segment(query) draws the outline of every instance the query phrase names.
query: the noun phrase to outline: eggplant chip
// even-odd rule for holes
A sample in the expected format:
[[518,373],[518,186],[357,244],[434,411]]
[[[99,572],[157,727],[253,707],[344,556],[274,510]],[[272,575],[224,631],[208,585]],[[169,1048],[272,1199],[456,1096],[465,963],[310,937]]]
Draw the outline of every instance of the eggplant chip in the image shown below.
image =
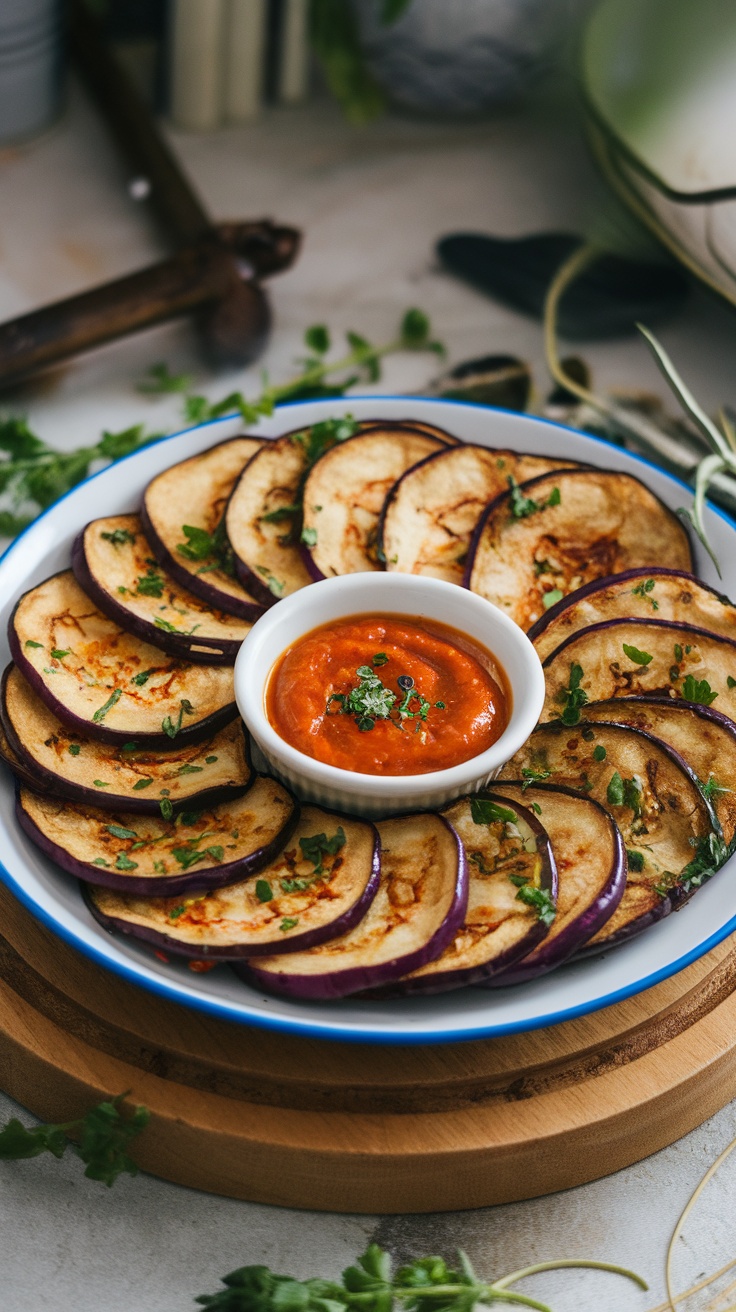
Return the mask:
[[385,497],[389,489],[404,472],[433,452],[448,450],[444,442],[425,433],[388,423],[360,433],[323,454],[311,469],[304,487],[302,540],[307,550],[310,574],[316,579],[382,568],[378,552],[378,524]]
[[499,796],[532,809],[544,826],[552,845],[558,880],[556,915],[546,938],[525,957],[493,977],[488,985],[501,987],[527,981],[556,968],[583,946],[610,918],[621,900],[626,885],[627,859],[622,836],[612,816],[592,798],[561,787],[553,787],[527,779],[519,782],[498,782],[493,785]]
[[534,815],[526,807],[493,793],[461,798],[442,812],[461,838],[468,862],[469,882],[468,903],[464,921],[441,955],[400,979],[391,988],[391,994],[437,993],[487,981],[523,958],[543,940],[555,918],[557,886],[556,868],[548,835]]
[[337,998],[382,985],[440,955],[462,923],[467,903],[467,868],[462,847],[454,830],[438,814],[418,813],[380,822],[377,826],[381,843],[381,876],[379,888],[364,917],[351,931],[309,951],[261,958],[237,967],[238,973],[256,987],[287,996],[308,999]]
[[683,700],[637,696],[592,703],[581,708],[583,721],[603,721],[629,725],[649,732],[667,744],[685,760],[697,777],[702,789],[714,808],[727,847],[732,850],[736,836],[736,723],[714,709]]
[[490,501],[508,490],[510,476],[521,482],[559,468],[568,468],[575,463],[466,444],[447,450],[440,450],[428,456],[403,474],[389,491],[383,506],[379,530],[379,546],[388,570],[426,575],[462,584],[471,538],[482,513]]
[[306,807],[286,847],[266,867],[238,882],[185,899],[140,897],[97,886],[88,888],[89,908],[105,927],[148,942],[175,955],[214,960],[235,960],[255,955],[305,950],[346,932],[362,919],[377,889],[380,876],[380,850],[376,828],[367,822]]
[[102,611],[132,634],[182,659],[210,663],[233,664],[241,643],[251,628],[250,623],[211,605],[182,586],[158,566],[137,515],[118,515],[92,521],[78,536],[72,549],[72,567],[80,586]]
[[610,918],[583,950],[611,946],[631,937],[681,904],[716,871],[728,855],[712,805],[703,795],[694,774],[678,754],[647,732],[621,725],[597,723],[570,727],[559,724],[539,725],[525,745],[500,772],[505,779],[540,778],[553,785],[568,787],[600,803],[612,815],[622,833],[627,853],[628,874],[622,899]]
[[203,742],[193,746],[174,739],[169,751],[156,753],[140,747],[133,741],[117,746],[101,743],[63,724],[38,697],[16,667],[11,665],[4,673],[2,692],[2,720],[13,756],[8,762],[16,775],[32,789],[83,803],[159,815],[162,804],[166,813],[212,805],[244,794],[252,779],[246,733],[239,718],[232,721]]
[[228,504],[225,521],[228,538],[232,546],[238,578],[266,606],[312,582],[300,549],[301,521],[301,492],[308,464],[309,430],[288,433],[266,444],[248,465],[235,486]]
[[528,630],[553,603],[595,579],[665,560],[675,569],[691,571],[692,559],[688,536],[678,517],[638,480],[629,474],[583,469],[544,475],[521,485],[514,484],[507,493],[492,502],[478,526],[470,550],[465,578],[466,586],[502,608],[521,627]]
[[131,635],[97,609],[80,587],[71,571],[63,571],[21,596],[9,624],[9,643],[15,663],[40,698],[59,719],[93,739],[120,745],[133,741],[148,748],[163,748],[204,739],[236,717],[232,668],[181,662]]
[[15,805],[18,821],[30,839],[61,868],[86,882],[142,896],[156,895],[166,897],[212,889],[244,879],[268,864],[287,841],[298,819],[298,808],[292,795],[273,778],[259,776],[244,796],[205,810],[187,811],[169,821],[126,811],[105,811],[37,795],[21,788]]
[[141,510],[141,521],[155,558],[182,586],[201,597],[213,607],[253,622],[262,612],[264,606],[240,584],[236,576],[230,546],[225,532],[223,518],[232,488],[247,462],[264,446],[264,440],[251,437],[236,437],[176,464],[153,479],[146,489]]
[[729,599],[687,573],[659,567],[650,567],[626,571],[613,577],[594,581],[551,606],[528,631],[542,661],[576,631],[591,625],[618,618],[645,618],[691,624],[736,640],[736,606]]
[[652,620],[621,619],[594,625],[573,634],[544,661],[546,696],[543,718],[560,718],[567,723],[574,723],[579,708],[589,702],[634,695],[658,695],[708,707],[717,701],[717,710],[736,721],[736,641],[692,626]]

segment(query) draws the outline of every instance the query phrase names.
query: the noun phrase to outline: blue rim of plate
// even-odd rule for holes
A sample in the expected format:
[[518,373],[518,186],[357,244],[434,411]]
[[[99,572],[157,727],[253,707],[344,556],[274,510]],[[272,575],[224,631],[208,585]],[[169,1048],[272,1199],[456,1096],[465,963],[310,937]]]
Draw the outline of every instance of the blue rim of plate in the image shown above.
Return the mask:
[[[331,1041],[384,1046],[406,1045],[427,1046],[473,1041],[550,1027],[599,1011],[645,991],[670,978],[701,958],[736,931],[736,915],[698,945],[669,964],[598,999],[529,1019],[492,1025],[484,1024],[457,1032],[447,1031],[431,1036],[407,1029],[377,1034],[336,1026],[328,1028],[312,1021],[302,1021],[260,1013],[246,1017],[226,999],[213,999],[203,996],[182,997],[181,990],[156,977],[141,976],[136,965],[111,960],[92,944],[80,940],[74,932],[62,926],[47,912],[38,906],[0,861],[0,879],[36,919],[60,938],[105,969],[171,1002],[240,1024],[280,1033]],[[436,403],[471,410],[488,409],[515,417],[526,417],[554,428],[570,432],[602,447],[623,450],[617,444],[550,419],[497,407],[483,407],[467,402],[438,398]],[[33,521],[2,553],[0,563],[21,544],[24,537],[53,510],[85,485],[108,471],[113,466],[106,466],[78,484]],[[692,496],[692,488],[681,479],[645,457],[624,449],[626,456],[663,476]],[[238,417],[237,413],[167,435],[143,448],[174,440],[188,433],[230,422]],[[425,404],[434,402],[434,397],[381,395],[352,396],[345,401],[391,402],[397,399]],[[736,519],[707,499],[706,507],[732,528],[736,529]],[[305,401],[293,401],[277,407],[276,412],[303,405]],[[141,453],[135,451],[113,463],[117,467]]]

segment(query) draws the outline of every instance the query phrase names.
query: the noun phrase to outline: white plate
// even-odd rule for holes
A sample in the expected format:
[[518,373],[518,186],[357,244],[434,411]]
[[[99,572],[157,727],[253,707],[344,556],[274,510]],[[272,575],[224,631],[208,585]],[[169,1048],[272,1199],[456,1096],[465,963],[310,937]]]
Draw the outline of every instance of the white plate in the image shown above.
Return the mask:
[[[590,1012],[641,991],[683,969],[736,929],[736,856],[684,908],[609,955],[557,971],[539,981],[503,990],[467,989],[437,997],[387,1001],[293,1002],[266,996],[240,982],[226,967],[197,976],[184,965],[164,965],[142,946],[108,935],[94,922],[82,900],[77,883],[42,856],[14,823],[12,788],[5,786],[0,801],[1,879],[39,920],[95,961],[151,991],[224,1018],[273,1029],[340,1040],[389,1043],[444,1042],[498,1035],[550,1025]],[[459,403],[405,398],[352,399],[293,404],[263,423],[259,431],[268,436],[349,411],[357,418],[413,418],[440,425],[467,441],[586,461],[603,468],[630,472],[638,476],[673,509],[689,504],[690,490],[669,475],[612,445],[543,420]],[[20,593],[69,563],[70,544],[79,528],[94,517],[137,510],[146,482],[168,466],[242,430],[239,421],[221,420],[165,439],[89,479],[41,517],[9,549],[0,562],[0,595],[3,599],[0,656],[7,662],[6,622]],[[720,585],[725,592],[736,593],[736,525],[712,507],[706,513],[706,522],[725,575]],[[720,584],[703,550],[697,550],[695,567],[706,583]]]

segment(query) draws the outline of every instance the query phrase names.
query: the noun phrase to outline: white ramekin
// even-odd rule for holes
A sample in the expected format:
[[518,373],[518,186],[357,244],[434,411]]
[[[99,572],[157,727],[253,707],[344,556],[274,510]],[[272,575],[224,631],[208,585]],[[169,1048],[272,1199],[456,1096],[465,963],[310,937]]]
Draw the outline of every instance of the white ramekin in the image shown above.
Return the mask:
[[[278,602],[257,620],[240,648],[234,671],[236,701],[246,725],[272,772],[303,799],[333,808],[371,817],[440,806],[465,793],[486,786],[527,739],[539,719],[545,695],[544,673],[535,649],[522,630],[496,606],[453,583],[401,573],[361,573],[332,578],[312,584]],[[505,673],[511,694],[511,713],[508,725],[497,741],[483,753],[448,769],[416,775],[380,776],[349,771],[319,761],[292,747],[274,731],[266,715],[265,694],[270,672],[281,654],[302,636],[327,623],[361,614],[398,615],[437,621],[455,628],[493,654]]]

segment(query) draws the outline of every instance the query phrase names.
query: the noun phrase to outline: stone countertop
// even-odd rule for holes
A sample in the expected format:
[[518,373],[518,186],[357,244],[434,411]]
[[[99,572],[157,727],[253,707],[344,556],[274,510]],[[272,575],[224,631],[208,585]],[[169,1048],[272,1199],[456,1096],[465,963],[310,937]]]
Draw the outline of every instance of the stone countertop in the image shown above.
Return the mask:
[[[391,336],[404,309],[415,304],[427,311],[453,362],[491,352],[514,352],[532,362],[539,395],[548,389],[539,325],[491,302],[438,270],[432,252],[437,237],[451,230],[482,230],[508,236],[550,228],[588,232],[616,222],[616,209],[586,155],[576,104],[564,86],[475,124],[453,125],[389,117],[358,133],[346,126],[330,103],[270,112],[258,124],[205,136],[171,135],[181,158],[216,218],[271,216],[305,228],[304,252],[293,270],[272,283],[275,335],[263,362],[276,382],[289,376],[307,324],[327,323],[335,335],[351,328],[379,342]],[[681,1209],[705,1169],[736,1131],[733,1106],[674,1146],[612,1177],[553,1197],[473,1212],[399,1218],[294,1212],[207,1196],[146,1177],[121,1178],[111,1191],[83,1178],[79,1161],[44,1158],[0,1166],[2,1307],[9,1312],[130,1312],[180,1312],[237,1265],[260,1263],[301,1276],[333,1276],[374,1238],[402,1258],[463,1247],[483,1275],[562,1256],[582,1256],[630,1265],[650,1280],[648,1295],[606,1273],[568,1272],[539,1277],[525,1288],[562,1312],[595,1307],[596,1312],[647,1312],[662,1300],[665,1246]],[[7,317],[138,267],[162,253],[154,227],[126,193],[124,173],[89,105],[73,87],[65,117],[41,140],[0,154],[0,316]],[[198,363],[189,326],[178,323],[103,349],[8,400],[46,440],[65,448],[93,442],[101,431],[143,422],[154,432],[181,427],[177,397],[152,400],[137,393],[134,385],[154,360],[195,374],[196,388],[214,399],[236,388],[257,393],[261,366],[215,379]],[[695,291],[685,311],[659,334],[703,404],[713,409],[732,398],[736,321],[729,309],[705,292]],[[680,1244],[676,1262],[678,1289],[734,1256],[731,1218],[735,1164],[711,1185]],[[583,348],[599,387],[638,387],[660,393],[664,387],[643,344],[634,338]],[[392,357],[375,392],[420,390],[438,367],[432,356]],[[19,1110],[0,1096],[0,1122]],[[703,1312],[708,1297],[687,1303],[685,1312]]]

